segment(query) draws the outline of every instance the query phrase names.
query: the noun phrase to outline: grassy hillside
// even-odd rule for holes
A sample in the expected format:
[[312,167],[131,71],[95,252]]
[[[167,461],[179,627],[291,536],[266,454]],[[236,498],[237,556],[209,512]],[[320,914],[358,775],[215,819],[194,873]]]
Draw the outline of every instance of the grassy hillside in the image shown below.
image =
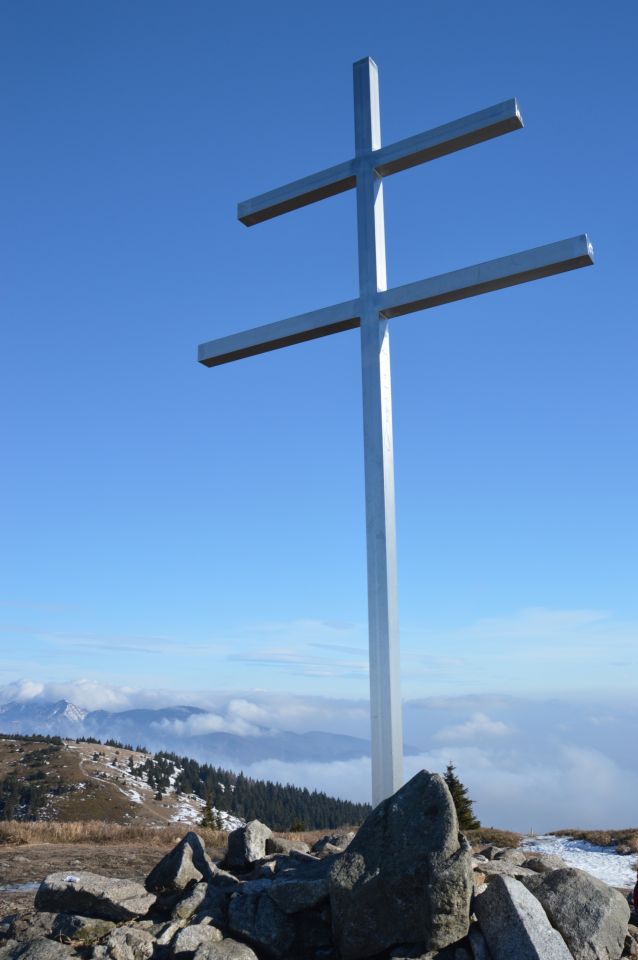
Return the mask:
[[[177,813],[176,798],[162,802],[154,801],[152,791],[127,774],[129,756],[138,764],[146,759],[145,755],[132,751],[111,747],[50,738],[0,737],[0,820],[102,821],[125,824],[128,820],[140,820],[151,825],[167,824]],[[197,820],[201,814],[192,806],[191,820]]]
[[65,823],[96,822],[153,828],[182,824],[200,824],[203,817],[209,827],[228,830],[249,819],[259,818],[277,830],[304,829],[329,829],[363,821],[370,807],[337,800],[317,792],[257,780],[167,753],[153,755],[143,750],[115,744],[67,740],[54,737],[0,735],[0,821]]

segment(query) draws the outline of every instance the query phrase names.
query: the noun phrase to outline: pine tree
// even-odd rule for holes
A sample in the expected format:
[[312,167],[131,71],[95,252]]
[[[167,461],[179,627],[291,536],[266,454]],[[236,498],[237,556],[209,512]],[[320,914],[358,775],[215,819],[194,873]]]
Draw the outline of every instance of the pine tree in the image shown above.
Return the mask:
[[218,830],[222,828],[222,824],[221,819],[218,813],[213,806],[210,792],[207,796],[203,813],[200,822],[200,826],[210,828],[214,830]]
[[474,814],[472,809],[474,801],[469,799],[467,789],[461,782],[455,773],[455,767],[451,760],[447,766],[444,778],[452,796],[455,806],[459,823],[460,830],[470,830],[480,828],[480,823]]

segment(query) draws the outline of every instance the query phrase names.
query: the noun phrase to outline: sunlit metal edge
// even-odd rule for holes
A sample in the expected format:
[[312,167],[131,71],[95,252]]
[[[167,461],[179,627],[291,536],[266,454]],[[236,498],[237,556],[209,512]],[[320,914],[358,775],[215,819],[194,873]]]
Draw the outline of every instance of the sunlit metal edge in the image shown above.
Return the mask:
[[351,160],[301,179],[238,204],[237,218],[248,227],[293,210],[354,188],[356,182],[355,177],[354,161]]
[[[371,152],[371,160],[377,173],[386,176],[521,128],[523,124],[519,106],[514,98]],[[248,227],[353,188],[356,184],[356,160],[350,160],[239,203],[237,210],[237,218]]]
[[496,290],[590,265],[594,262],[593,247],[588,237],[584,234],[501,258],[489,261],[385,291],[379,294],[377,300],[380,316],[387,319]]
[[198,361],[206,366],[211,367],[278,349],[283,347],[355,328],[360,325],[360,301],[356,299],[251,329],[201,344],[198,348]]
[[382,176],[387,176],[451,153],[522,128],[523,124],[520,108],[516,99],[512,98],[501,103],[379,149],[372,156],[375,170]]

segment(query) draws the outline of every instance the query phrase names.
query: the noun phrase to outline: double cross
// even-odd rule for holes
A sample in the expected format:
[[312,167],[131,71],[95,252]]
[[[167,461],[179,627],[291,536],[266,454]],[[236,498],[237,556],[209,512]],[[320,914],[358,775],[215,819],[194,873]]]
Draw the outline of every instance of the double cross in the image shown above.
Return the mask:
[[521,128],[523,123],[515,98],[388,146],[381,147],[378,75],[376,64],[367,57],[354,65],[355,158],[244,202],[238,205],[238,219],[248,227],[353,188],[357,193],[359,298],[204,343],[199,348],[198,361],[210,367],[357,327],[361,330],[368,590],[372,778],[372,798],[375,805],[397,790],[402,782],[402,731],[400,694],[393,452],[388,319],[592,264],[594,252],[586,234],[387,290],[382,178]]

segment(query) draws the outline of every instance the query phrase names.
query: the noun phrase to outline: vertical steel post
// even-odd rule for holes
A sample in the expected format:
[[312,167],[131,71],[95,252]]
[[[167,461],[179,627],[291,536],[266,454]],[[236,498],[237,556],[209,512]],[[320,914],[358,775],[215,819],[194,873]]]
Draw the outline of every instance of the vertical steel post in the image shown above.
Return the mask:
[[389,338],[387,321],[379,319],[377,293],[387,289],[382,181],[369,162],[370,152],[381,147],[378,73],[376,65],[369,57],[354,63],[354,89],[358,252],[360,296],[367,554],[372,772],[372,801],[375,806],[402,786],[402,717],[401,712],[393,448]]

